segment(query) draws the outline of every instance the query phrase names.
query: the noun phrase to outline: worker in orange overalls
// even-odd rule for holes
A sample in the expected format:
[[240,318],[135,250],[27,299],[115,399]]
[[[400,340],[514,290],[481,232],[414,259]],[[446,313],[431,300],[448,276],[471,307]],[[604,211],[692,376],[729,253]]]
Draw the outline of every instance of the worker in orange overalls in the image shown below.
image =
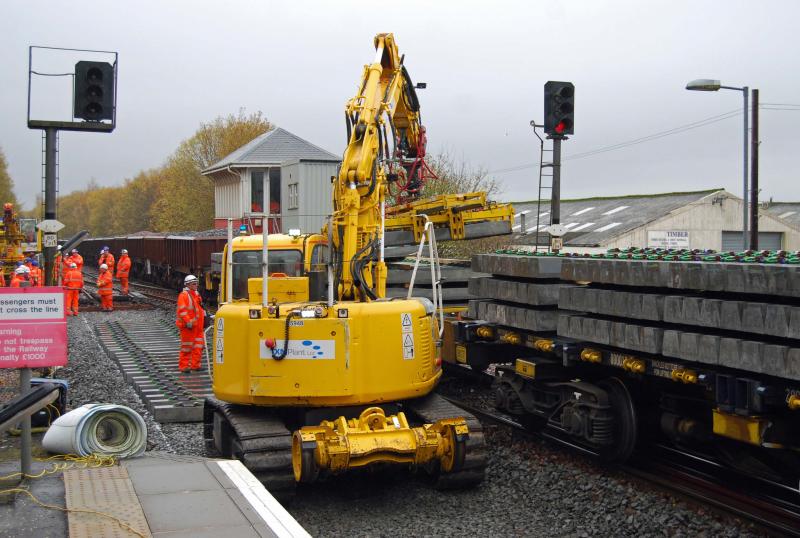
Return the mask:
[[3,267],[3,263],[4,262],[0,261],[0,287],[6,287],[6,281],[4,273],[2,267]]
[[31,262],[30,271],[32,286],[37,287],[44,287],[44,275],[41,269],[37,260],[33,259]]
[[23,261],[23,265],[28,269],[28,278],[31,283],[32,287],[37,285],[36,280],[34,280],[33,264],[32,266],[33,258],[26,256]]
[[72,262],[76,263],[77,267],[78,270],[82,271],[82,266],[83,268],[84,261],[77,249],[72,249],[70,256]]
[[121,286],[122,295],[128,296],[129,291],[129,277],[131,265],[131,261],[128,255],[128,251],[122,248],[120,257],[118,261],[116,275],[117,279],[119,279]]
[[11,280],[10,287],[31,287],[30,276],[30,272],[26,265],[21,265],[15,269],[14,275]]
[[57,248],[57,252],[54,258],[54,263],[52,268],[54,285],[59,285],[64,272],[62,268],[62,264],[64,257],[62,254],[62,246],[58,244]]
[[108,270],[110,271],[111,275],[113,275],[115,263],[115,258],[110,252],[109,246],[104,246],[101,252],[100,257],[98,261],[98,266],[103,264],[107,265]]
[[176,324],[180,330],[179,371],[186,374],[191,370],[200,370],[202,354],[205,342],[204,327],[205,312],[202,306],[202,299],[197,290],[199,280],[193,275],[188,275],[184,280],[185,287],[178,297],[176,316]]
[[104,311],[109,312],[113,311],[113,285],[112,274],[107,265],[103,263],[99,268],[100,270],[97,282],[98,291],[101,301],[101,310]]
[[72,257],[69,252],[65,251],[61,252],[57,262],[58,266],[58,271],[60,271],[60,276],[63,278],[65,274],[69,269],[69,265],[74,261]]
[[73,262],[65,273],[63,281],[63,285],[66,290],[66,316],[72,315],[77,316],[79,309],[79,297],[84,284],[82,272],[77,268],[77,264]]

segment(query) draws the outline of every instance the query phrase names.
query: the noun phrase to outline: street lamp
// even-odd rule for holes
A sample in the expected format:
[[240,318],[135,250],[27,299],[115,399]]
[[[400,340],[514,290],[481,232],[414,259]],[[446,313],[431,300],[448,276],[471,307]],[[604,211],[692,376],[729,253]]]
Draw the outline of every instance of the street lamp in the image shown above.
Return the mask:
[[743,119],[744,124],[743,139],[743,250],[749,249],[748,234],[748,216],[749,200],[748,177],[748,109],[749,89],[747,86],[741,87],[737,87],[721,85],[720,80],[706,79],[697,79],[690,82],[686,85],[686,90],[701,91],[717,91],[720,89],[727,89],[739,91],[743,93],[744,110]]

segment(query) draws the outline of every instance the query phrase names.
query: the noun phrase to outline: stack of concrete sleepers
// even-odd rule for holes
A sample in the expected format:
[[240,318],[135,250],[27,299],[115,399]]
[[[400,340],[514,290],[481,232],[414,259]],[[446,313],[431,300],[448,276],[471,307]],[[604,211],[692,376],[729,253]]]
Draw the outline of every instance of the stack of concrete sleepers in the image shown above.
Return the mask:
[[[476,298],[473,292],[468,287],[469,279],[475,276],[487,276],[485,275],[477,275],[470,267],[469,262],[452,260],[441,260],[441,277],[443,302],[445,306],[466,305],[468,300]],[[400,297],[404,298],[407,296],[414,267],[414,261],[387,262],[388,273],[387,278],[387,297]],[[432,298],[432,277],[429,263],[421,262],[417,270],[412,295]]]
[[563,258],[562,279],[589,285],[561,289],[559,304],[560,309],[581,312],[561,314],[558,325],[558,335],[622,349],[795,380],[800,379],[800,266],[772,264]]
[[475,272],[489,275],[472,277],[469,283],[469,293],[484,299],[470,300],[468,314],[472,318],[481,319],[510,328],[544,333],[556,331],[559,317],[558,305],[559,289],[573,286],[560,281],[562,258],[522,256],[506,254],[480,254],[472,257],[472,268]]

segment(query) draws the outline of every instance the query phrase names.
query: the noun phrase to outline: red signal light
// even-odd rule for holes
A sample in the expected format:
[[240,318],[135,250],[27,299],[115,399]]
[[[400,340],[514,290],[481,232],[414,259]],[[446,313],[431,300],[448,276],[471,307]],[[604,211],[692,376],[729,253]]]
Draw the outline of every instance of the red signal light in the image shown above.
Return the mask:
[[566,129],[566,125],[564,121],[560,121],[555,127],[554,129],[557,134],[562,134],[565,130]]

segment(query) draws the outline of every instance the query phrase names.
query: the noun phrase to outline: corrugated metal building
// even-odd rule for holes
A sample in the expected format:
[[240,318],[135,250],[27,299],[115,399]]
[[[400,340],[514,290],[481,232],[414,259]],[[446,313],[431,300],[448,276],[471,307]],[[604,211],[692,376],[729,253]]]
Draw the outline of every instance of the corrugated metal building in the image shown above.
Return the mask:
[[[742,199],[722,189],[703,191],[617,197],[601,197],[573,200],[562,200],[560,222],[568,229],[564,239],[565,250],[580,252],[603,252],[610,248],[645,247],[663,247],[724,250],[742,250]],[[794,222],[772,212],[759,213],[759,249],[800,250],[800,214]],[[550,222],[549,201],[542,201],[537,235],[537,201],[513,203],[515,214],[513,243],[520,245],[535,245],[538,236],[540,245],[549,242],[544,230]],[[786,209],[781,213],[788,213],[792,209]]]
[[260,233],[262,229],[262,218],[265,195],[269,194],[270,232],[275,232],[298,228],[305,232],[315,232],[320,230],[331,210],[331,177],[337,174],[340,161],[339,157],[281,128],[277,128],[256,138],[201,172],[213,180],[215,187],[215,228],[225,228],[229,218],[234,219],[235,226],[245,223],[255,232]]

